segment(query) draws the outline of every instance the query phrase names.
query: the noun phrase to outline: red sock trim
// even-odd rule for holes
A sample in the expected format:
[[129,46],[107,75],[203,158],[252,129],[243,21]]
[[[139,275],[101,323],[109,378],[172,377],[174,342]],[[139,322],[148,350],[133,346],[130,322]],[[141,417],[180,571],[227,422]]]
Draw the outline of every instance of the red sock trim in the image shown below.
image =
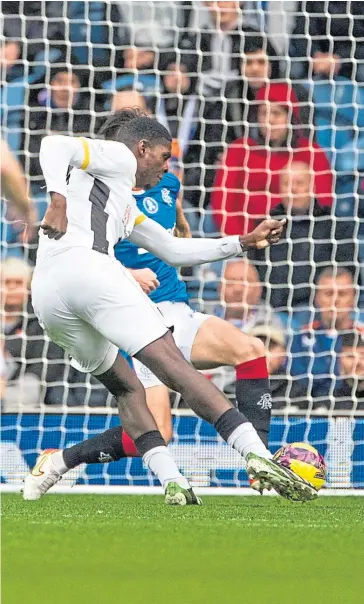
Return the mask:
[[237,380],[261,379],[268,378],[268,373],[266,357],[260,357],[238,365],[236,367],[236,376]]
[[123,431],[121,440],[123,449],[126,457],[140,457],[139,453],[137,449],[133,440],[129,437],[125,431]]

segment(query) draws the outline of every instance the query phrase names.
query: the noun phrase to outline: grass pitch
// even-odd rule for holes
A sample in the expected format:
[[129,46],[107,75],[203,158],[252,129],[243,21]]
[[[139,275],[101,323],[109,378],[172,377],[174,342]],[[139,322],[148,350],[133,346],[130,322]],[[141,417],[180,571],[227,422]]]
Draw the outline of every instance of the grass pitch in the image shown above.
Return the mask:
[[2,499],[3,516],[2,527],[2,604],[216,604],[234,603],[251,604],[358,604],[363,601],[364,579],[364,500],[360,498],[322,498],[310,504],[292,504],[276,497],[205,497],[203,508],[167,508],[159,496],[48,496],[38,502],[24,502],[19,495],[4,495]]

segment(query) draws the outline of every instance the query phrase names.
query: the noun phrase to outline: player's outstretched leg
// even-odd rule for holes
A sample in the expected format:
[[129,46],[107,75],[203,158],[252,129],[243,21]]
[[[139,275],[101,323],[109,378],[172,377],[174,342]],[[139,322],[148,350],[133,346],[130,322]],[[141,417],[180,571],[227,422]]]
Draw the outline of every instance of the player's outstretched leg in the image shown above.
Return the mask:
[[243,456],[247,462],[247,470],[249,477],[255,478],[272,487],[283,496],[289,499],[303,501],[315,498],[318,494],[311,486],[292,472],[288,472],[271,459],[271,455],[254,428],[244,415],[240,413],[216,387],[184,360],[183,356],[174,344],[171,334],[166,335],[147,346],[134,356],[149,368],[158,378],[172,389],[179,392],[190,407],[201,417],[213,425],[222,438]]
[[151,414],[146,405],[144,389],[124,358],[118,355],[111,369],[97,376],[100,380],[116,398],[122,423],[130,436],[126,435],[121,427],[110,430],[63,451],[45,451],[38,459],[32,471],[26,478],[24,488],[24,499],[38,499],[60,480],[62,475],[70,469],[84,463],[99,463],[105,461],[115,461],[126,456],[128,447],[135,445],[144,462],[160,481],[166,493],[166,503],[173,505],[181,505],[200,504],[201,502],[194,494],[187,480],[179,471],[174,460],[168,450]]

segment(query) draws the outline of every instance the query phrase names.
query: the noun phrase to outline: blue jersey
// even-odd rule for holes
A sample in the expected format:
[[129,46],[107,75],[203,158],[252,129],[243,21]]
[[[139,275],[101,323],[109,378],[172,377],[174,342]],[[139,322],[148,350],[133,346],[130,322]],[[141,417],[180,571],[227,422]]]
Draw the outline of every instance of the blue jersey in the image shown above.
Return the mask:
[[[158,303],[163,301],[180,302],[187,302],[188,298],[185,284],[179,278],[176,268],[172,267],[157,257],[127,240],[123,240],[115,245],[115,257],[127,268],[137,269],[150,268],[156,275],[161,285],[149,295],[153,302]],[[171,173],[166,173],[156,186],[140,194],[134,194],[138,207],[144,214],[157,222],[172,234],[176,224],[176,204],[180,187],[180,183],[177,177]]]

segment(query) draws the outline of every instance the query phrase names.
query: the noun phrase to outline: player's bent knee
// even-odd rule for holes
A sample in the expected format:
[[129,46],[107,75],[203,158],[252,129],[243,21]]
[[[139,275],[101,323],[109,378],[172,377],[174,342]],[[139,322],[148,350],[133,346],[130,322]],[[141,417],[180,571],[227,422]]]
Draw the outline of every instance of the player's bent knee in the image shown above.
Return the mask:
[[233,360],[232,365],[236,366],[243,363],[262,357],[266,356],[266,350],[263,342],[258,338],[252,336],[248,336],[245,334],[241,334],[242,337],[234,339],[233,344]]

